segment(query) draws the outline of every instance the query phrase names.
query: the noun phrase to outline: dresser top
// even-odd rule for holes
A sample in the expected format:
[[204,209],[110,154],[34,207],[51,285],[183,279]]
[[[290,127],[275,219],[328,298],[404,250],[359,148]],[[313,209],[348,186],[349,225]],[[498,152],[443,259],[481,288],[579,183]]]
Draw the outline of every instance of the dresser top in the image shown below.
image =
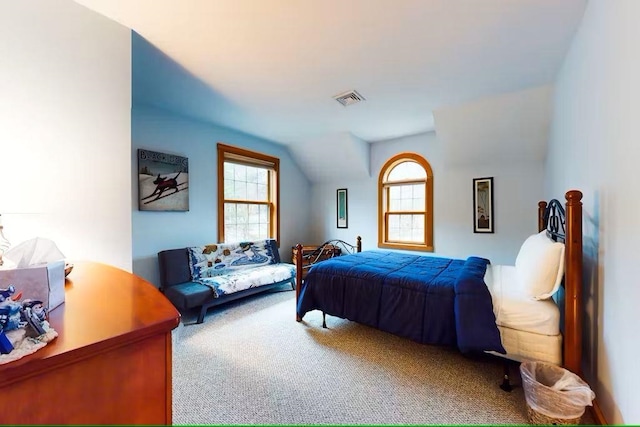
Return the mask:
[[31,376],[60,365],[66,364],[113,348],[132,344],[147,337],[171,331],[179,324],[180,314],[158,289],[140,277],[115,267],[95,262],[77,262],[65,283],[65,303],[57,307],[49,313],[49,323],[59,333],[58,337],[36,352],[21,359],[0,366],[0,375],[4,382]]

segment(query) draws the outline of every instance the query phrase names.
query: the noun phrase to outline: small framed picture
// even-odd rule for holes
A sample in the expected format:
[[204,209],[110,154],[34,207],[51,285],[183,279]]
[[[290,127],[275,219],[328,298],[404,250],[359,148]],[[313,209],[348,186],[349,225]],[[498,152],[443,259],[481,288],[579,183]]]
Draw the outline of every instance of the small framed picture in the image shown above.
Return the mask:
[[493,177],[489,177],[485,178],[479,178],[473,179],[473,193],[474,225],[474,233],[494,233],[494,220],[493,195]]
[[347,188],[343,189],[337,189],[337,228],[348,228],[348,209]]

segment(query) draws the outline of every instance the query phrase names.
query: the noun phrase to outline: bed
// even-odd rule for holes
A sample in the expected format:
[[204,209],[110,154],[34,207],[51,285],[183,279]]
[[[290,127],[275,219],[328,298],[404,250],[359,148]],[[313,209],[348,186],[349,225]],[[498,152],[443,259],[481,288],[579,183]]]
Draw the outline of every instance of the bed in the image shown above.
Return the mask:
[[[484,258],[470,257],[465,260],[454,260],[430,256],[378,250],[361,252],[361,240],[354,246],[335,240],[327,244],[344,246],[341,252],[349,254],[314,263],[306,259],[310,268],[303,282],[301,268],[297,272],[296,301],[296,320],[301,321],[306,313],[313,310],[322,310],[324,327],[326,314],[348,319],[424,343],[457,346],[462,352],[475,351],[489,352],[516,361],[537,360],[561,365],[574,372],[580,373],[581,348],[582,240],[582,194],[575,189],[566,193],[565,205],[556,200],[538,202],[538,231],[523,242],[514,266],[494,265]],[[303,265],[302,251],[298,251],[297,265]]]

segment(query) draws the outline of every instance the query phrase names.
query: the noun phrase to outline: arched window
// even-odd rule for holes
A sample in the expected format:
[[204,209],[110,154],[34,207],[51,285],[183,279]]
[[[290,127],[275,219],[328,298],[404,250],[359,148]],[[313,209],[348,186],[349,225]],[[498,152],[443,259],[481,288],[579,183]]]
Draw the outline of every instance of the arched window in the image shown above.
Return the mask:
[[389,248],[428,251],[433,251],[433,173],[430,165],[423,157],[414,153],[401,153],[388,160],[382,168],[379,177],[379,213],[378,220],[379,230],[378,247]]

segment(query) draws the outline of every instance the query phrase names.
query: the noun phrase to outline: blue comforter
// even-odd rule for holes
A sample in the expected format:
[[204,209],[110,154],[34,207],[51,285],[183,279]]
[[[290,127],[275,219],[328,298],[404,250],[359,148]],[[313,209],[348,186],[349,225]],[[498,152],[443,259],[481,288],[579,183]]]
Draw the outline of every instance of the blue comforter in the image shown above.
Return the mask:
[[334,258],[318,263],[311,268],[302,286],[296,312],[301,318],[309,311],[317,309],[331,315],[354,321],[423,343],[456,346],[463,352],[476,351],[494,351],[505,354],[495,320],[490,293],[483,279],[489,260],[472,256],[466,260],[461,260],[374,250]]

